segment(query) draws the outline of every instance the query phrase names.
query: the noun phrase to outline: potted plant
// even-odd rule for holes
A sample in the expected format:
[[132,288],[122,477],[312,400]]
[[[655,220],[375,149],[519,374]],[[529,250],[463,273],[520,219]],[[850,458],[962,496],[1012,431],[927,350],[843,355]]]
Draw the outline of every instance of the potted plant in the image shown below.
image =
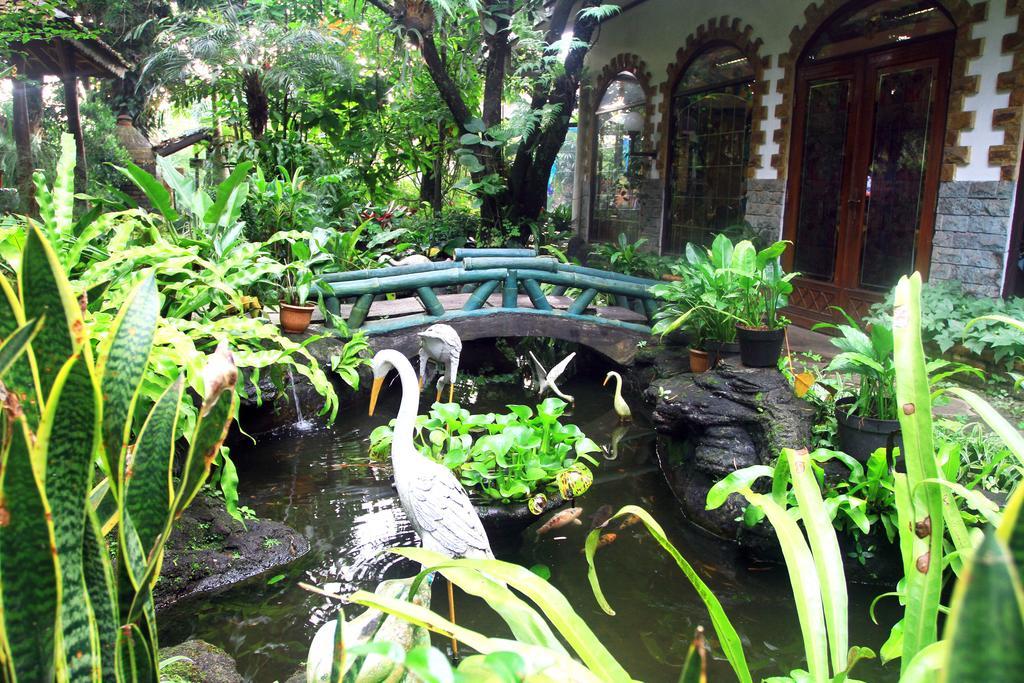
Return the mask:
[[320,279],[314,269],[330,260],[330,256],[319,248],[319,244],[313,238],[305,239],[305,233],[299,233],[295,238],[287,237],[289,261],[282,272],[281,288],[282,294],[279,304],[279,314],[281,327],[284,332],[297,334],[305,332],[309,325],[316,306],[308,300]]
[[734,246],[727,237],[718,234],[709,250],[687,244],[684,259],[671,268],[680,279],[651,286],[651,291],[662,303],[655,317],[654,333],[664,336],[682,328],[688,336],[690,344],[691,369],[697,372],[702,368],[714,367],[721,358],[740,353],[736,341],[736,322],[743,322],[741,315],[743,304],[740,280],[733,266]]
[[791,281],[796,273],[784,274],[778,259],[787,246],[787,241],[778,241],[759,252],[750,241],[744,240],[735,246],[732,261],[742,292],[744,322],[736,322],[736,330],[742,364],[751,367],[776,367],[781,352],[788,320],[779,313],[779,309],[785,306],[793,288]]
[[862,462],[866,462],[873,452],[880,448],[902,447],[902,439],[899,434],[900,424],[898,419],[893,352],[894,346],[891,324],[885,321],[875,321],[862,330],[858,323],[841,309],[837,308],[848,324],[818,323],[813,329],[829,329],[839,333],[830,342],[841,351],[830,363],[826,370],[855,375],[859,381],[856,390],[850,395],[839,397],[834,405],[838,427],[838,440],[840,449]]

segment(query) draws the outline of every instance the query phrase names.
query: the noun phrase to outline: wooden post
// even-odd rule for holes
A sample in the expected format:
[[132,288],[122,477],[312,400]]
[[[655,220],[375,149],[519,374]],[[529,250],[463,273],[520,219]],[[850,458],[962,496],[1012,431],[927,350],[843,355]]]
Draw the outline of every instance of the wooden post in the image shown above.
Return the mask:
[[74,55],[73,48],[69,45],[65,45],[62,54],[62,67],[64,72],[61,76],[64,89],[64,96],[68,130],[74,136],[76,147],[75,185],[77,192],[86,192],[88,175],[84,139],[81,124],[77,87],[77,78],[74,72]]
[[13,79],[13,132],[16,149],[16,170],[17,184],[21,205],[26,212],[30,214],[35,213],[36,209],[32,178],[34,162],[32,154],[27,101],[27,90],[22,70],[23,64],[18,64],[18,77]]

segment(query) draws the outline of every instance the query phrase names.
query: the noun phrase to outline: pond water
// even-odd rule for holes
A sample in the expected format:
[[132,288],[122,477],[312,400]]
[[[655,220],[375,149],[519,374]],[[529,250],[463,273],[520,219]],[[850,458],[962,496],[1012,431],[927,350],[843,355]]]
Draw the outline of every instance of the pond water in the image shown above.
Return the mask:
[[[330,430],[280,434],[234,456],[240,471],[242,501],[260,516],[283,521],[308,537],[312,551],[283,571],[284,578],[269,584],[267,575],[214,595],[204,595],[161,614],[161,643],[167,645],[198,637],[224,648],[235,657],[245,680],[268,682],[287,679],[304,661],[315,630],[335,613],[328,600],[299,589],[299,580],[347,593],[360,588],[372,590],[380,579],[414,575],[417,566],[383,552],[391,546],[413,544],[416,538],[402,511],[391,483],[390,463],[372,461],[367,454],[369,431],[396,415],[399,395],[397,383],[385,389],[376,416],[367,418],[364,405],[349,405]],[[709,681],[735,680],[717,645],[704,605],[674,563],[638,523],[619,534],[615,542],[599,551],[597,563],[605,594],[617,614],[609,617],[600,610],[589,587],[582,549],[591,516],[601,505],[639,504],[658,518],[671,540],[715,592],[741,635],[754,678],[787,672],[802,662],[802,641],[786,572],[778,567],[754,566],[739,555],[735,546],[706,535],[683,519],[656,465],[654,436],[649,424],[641,416],[620,440],[615,460],[603,459],[593,488],[577,501],[584,509],[584,526],[569,526],[538,538],[534,526],[521,536],[495,545],[498,558],[528,566],[543,564],[551,568],[551,580],[636,680],[677,681],[679,668],[696,626],[705,625],[713,653]],[[572,414],[563,421],[576,423],[599,444],[608,444],[617,425],[609,389],[600,385],[605,369],[591,364],[561,387],[578,399]],[[455,399],[476,412],[501,411],[507,403],[536,403],[512,371],[501,378],[510,381],[480,385],[461,381]],[[852,585],[851,590],[851,643],[878,649],[889,629],[870,624],[867,605],[884,587]],[[481,601],[457,592],[458,622],[487,634],[509,637],[503,621]],[[875,661],[857,666],[856,678],[873,681],[897,680],[898,662],[882,668]],[[435,584],[435,608],[446,614],[443,582]],[[882,624],[892,623],[892,613],[880,609]]]

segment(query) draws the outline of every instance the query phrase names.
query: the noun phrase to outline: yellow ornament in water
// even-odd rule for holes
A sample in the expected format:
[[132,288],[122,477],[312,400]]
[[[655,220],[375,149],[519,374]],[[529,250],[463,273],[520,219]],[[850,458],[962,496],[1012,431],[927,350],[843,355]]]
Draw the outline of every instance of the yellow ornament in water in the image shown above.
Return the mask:
[[560,493],[563,498],[573,498],[581,495],[587,491],[593,483],[593,475],[589,468],[583,463],[577,462],[570,467],[558,472],[555,477]]

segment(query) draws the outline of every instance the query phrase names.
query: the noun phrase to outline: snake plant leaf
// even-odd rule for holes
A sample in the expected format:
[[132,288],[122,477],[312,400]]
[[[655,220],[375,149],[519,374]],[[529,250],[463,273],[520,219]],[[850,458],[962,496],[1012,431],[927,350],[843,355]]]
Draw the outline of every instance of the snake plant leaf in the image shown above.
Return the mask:
[[3,630],[16,679],[23,681],[54,681],[54,655],[58,602],[59,569],[57,564],[53,526],[41,479],[33,465],[29,444],[33,439],[24,418],[9,396],[6,408],[10,429],[0,471],[0,518],[5,522],[0,527],[0,569],[3,612]]
[[782,456],[788,461],[792,484],[822,591],[822,601],[828,636],[833,674],[837,675],[846,670],[849,646],[848,625],[848,596],[843,561],[836,534],[829,515],[826,510],[817,481],[811,469],[809,456],[806,450],[784,449]]
[[99,647],[99,656],[95,662],[101,673],[100,677],[103,683],[116,683],[115,651],[119,624],[117,617],[118,612],[110,554],[105,544],[96,512],[89,506],[84,534],[83,553],[83,571],[98,635]]
[[916,653],[937,640],[937,623],[941,590],[944,525],[943,497],[939,487],[927,484],[919,486],[924,480],[938,478],[939,474],[933,443],[930,391],[921,336],[920,273],[908,277],[902,277],[896,287],[893,317],[894,358],[898,415],[904,442],[904,457],[913,513],[912,519],[899,519],[902,528],[918,531],[910,537],[912,559],[906,566],[906,606],[904,618],[904,635],[901,665],[904,672]]
[[[156,620],[151,591],[152,573],[130,514],[122,505],[118,531],[122,575],[126,580],[118,580],[119,598],[123,623],[139,625],[139,632],[133,636],[133,645],[143,640],[145,647],[141,650],[127,650],[129,654],[140,652],[147,653],[155,656],[157,649],[157,633]],[[150,663],[152,669],[156,670],[158,664],[155,660]]]
[[121,488],[125,468],[121,464],[131,427],[131,419],[143,375],[149,358],[159,311],[159,299],[154,278],[150,276],[142,281],[128,297],[118,314],[104,343],[99,350],[98,370],[104,402],[102,431],[106,469],[114,488]]
[[[343,683],[347,677],[346,674],[346,655],[344,641],[344,630],[343,625],[345,621],[343,608],[339,607],[333,643],[333,650],[331,664],[330,679],[330,683]],[[355,678],[354,671],[352,678]]]
[[154,654],[151,649],[144,633],[137,624],[130,624],[118,630],[116,649],[117,680],[133,683],[140,683],[158,680],[158,668],[155,664]]
[[[629,515],[634,515],[642,521],[650,534],[674,560],[701,598],[707,608],[716,634],[720,642],[722,650],[741,683],[751,683],[752,679],[740,638],[717,597],[696,573],[688,562],[668,539],[663,529],[647,511],[636,506],[628,505],[621,508],[609,521]],[[597,549],[601,528],[590,531],[586,541],[585,553],[588,564],[588,577],[597,602],[607,614],[614,615],[614,612],[603,595],[594,563],[594,556]]]
[[[484,573],[493,580],[502,581],[522,593],[536,604],[587,667],[605,681],[630,681],[629,676],[577,613],[565,597],[548,582],[542,579],[526,568],[513,564],[491,559],[462,559],[454,561],[444,555],[419,548],[393,548],[392,552],[417,561],[426,566],[452,565],[461,568],[474,569]],[[457,580],[459,576],[453,574],[452,579]],[[467,641],[468,646],[475,647]]]
[[949,644],[949,653],[939,681],[953,683],[1008,683],[1019,680],[1024,669],[1024,593],[1009,550],[990,527],[981,545],[955,585],[945,637]]
[[[0,332],[2,343],[0,343],[0,380],[15,362],[28,347],[28,345],[38,332],[45,319],[34,319],[22,325],[8,334]],[[11,322],[16,323],[12,315]]]
[[126,471],[123,495],[126,507],[135,526],[144,553],[149,556],[155,544],[157,537],[164,533],[170,515],[173,499],[171,472],[174,449],[174,438],[184,386],[183,380],[180,376],[156,402],[146,419],[141,429]]
[[920,650],[908,664],[899,679],[900,683],[935,683],[938,679],[948,651],[948,641],[940,640],[929,645]]
[[93,456],[98,445],[99,417],[99,399],[88,359],[78,353],[66,362],[56,378],[40,424],[34,448],[34,461],[46,464],[44,477],[46,496],[51,509],[61,584],[60,625],[65,666],[70,680],[90,680],[94,655],[94,624],[89,605],[83,569],[83,547],[86,517],[93,467]]
[[79,351],[85,340],[85,329],[80,308],[57,256],[53,249],[38,227],[29,227],[21,265],[20,280],[20,293],[26,319],[45,317],[44,323],[31,346],[38,374],[40,391],[45,402],[57,375],[67,359]]
[[[30,345],[24,354],[15,359],[3,377],[3,382],[7,390],[15,394],[26,417],[29,428],[33,429],[37,426],[41,409],[37,377],[34,367],[32,350]],[[27,324],[21,304],[13,288],[6,278],[0,275],[0,338],[6,339],[20,327]]]
[[1018,487],[1017,491],[1012,495],[1003,511],[1002,520],[997,530],[1000,538],[1007,546],[1013,558],[1018,575],[1024,580],[1024,516],[1020,513],[1024,505],[1024,488]]

